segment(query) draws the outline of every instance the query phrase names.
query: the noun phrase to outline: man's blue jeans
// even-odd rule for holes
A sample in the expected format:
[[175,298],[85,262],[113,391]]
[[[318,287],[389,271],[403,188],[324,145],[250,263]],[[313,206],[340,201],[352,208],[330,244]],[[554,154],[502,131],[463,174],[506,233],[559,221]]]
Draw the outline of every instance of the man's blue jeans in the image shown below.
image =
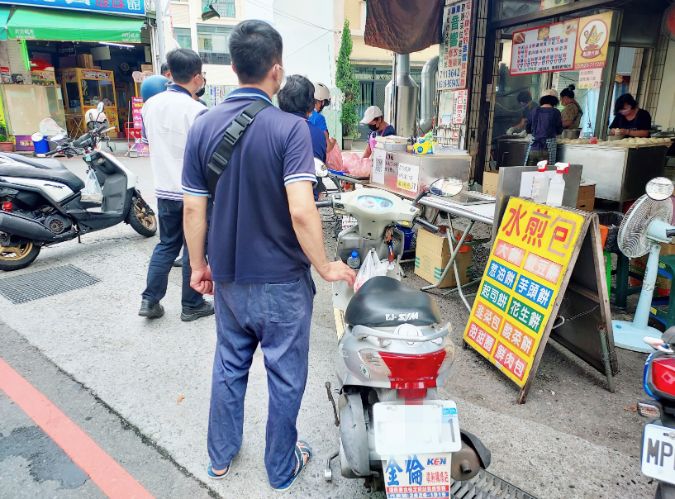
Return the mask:
[[150,261],[147,276],[147,286],[141,297],[157,304],[166,294],[168,283],[168,277],[174,262],[183,247],[182,262],[182,307],[187,309],[200,307],[204,302],[204,298],[190,287],[191,267],[190,269],[187,247],[184,243],[183,222],[183,202],[164,199],[157,199],[160,241],[155,248]]
[[309,337],[315,288],[309,271],[298,280],[282,284],[243,284],[216,282],[215,293],[215,309],[217,324],[217,341],[213,368],[208,437],[208,452],[214,469],[222,469],[229,465],[240,449],[242,441],[245,396],[249,371],[256,348],[261,345],[268,379],[269,405],[266,435],[265,462],[270,484],[276,489],[289,480],[297,464],[294,451],[297,440],[296,421],[306,383],[308,368]]

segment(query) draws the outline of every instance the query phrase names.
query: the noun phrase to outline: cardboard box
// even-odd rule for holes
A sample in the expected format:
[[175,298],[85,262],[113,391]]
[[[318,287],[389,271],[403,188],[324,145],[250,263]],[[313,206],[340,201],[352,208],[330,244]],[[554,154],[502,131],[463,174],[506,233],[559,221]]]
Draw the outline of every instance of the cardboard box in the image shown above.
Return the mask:
[[584,183],[579,186],[577,204],[577,208],[586,211],[592,211],[594,207],[595,197],[595,183]]
[[94,65],[93,56],[90,54],[79,54],[77,57],[77,66],[81,68],[93,69]]
[[498,172],[484,171],[483,174],[483,193],[491,195],[496,196],[498,184],[498,180],[499,176]]
[[[449,244],[446,236],[432,233],[423,229],[419,229],[417,235],[417,241],[415,261],[415,274],[432,284],[436,284],[448,261],[450,256]],[[469,270],[472,264],[472,249],[468,246],[464,246],[462,250],[457,256],[456,261],[461,282],[466,283],[469,279]],[[443,288],[452,287],[457,285],[452,267],[438,287]]]
[[153,65],[151,64],[141,64],[140,67],[141,72],[146,72],[153,73]]

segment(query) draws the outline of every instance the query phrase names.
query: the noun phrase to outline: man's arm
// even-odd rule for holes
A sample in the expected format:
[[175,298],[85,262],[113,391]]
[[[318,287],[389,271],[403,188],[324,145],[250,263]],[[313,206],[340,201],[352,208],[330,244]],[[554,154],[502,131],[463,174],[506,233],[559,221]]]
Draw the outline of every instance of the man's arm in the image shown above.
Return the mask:
[[208,228],[207,221],[207,209],[208,197],[204,196],[195,196],[184,193],[184,215],[183,213],[184,234],[188,249],[190,265],[192,271],[190,283],[191,287],[201,294],[213,294],[213,285],[210,270],[206,261],[205,249],[206,243],[206,237]]
[[[354,271],[341,261],[333,262],[328,261],[324,248],[323,233],[320,216],[315,206],[311,181],[298,181],[286,185],[286,189],[293,228],[303,251],[312,264],[323,279],[330,282],[344,280],[351,286],[354,282],[356,276]],[[192,249],[188,245],[192,262]]]

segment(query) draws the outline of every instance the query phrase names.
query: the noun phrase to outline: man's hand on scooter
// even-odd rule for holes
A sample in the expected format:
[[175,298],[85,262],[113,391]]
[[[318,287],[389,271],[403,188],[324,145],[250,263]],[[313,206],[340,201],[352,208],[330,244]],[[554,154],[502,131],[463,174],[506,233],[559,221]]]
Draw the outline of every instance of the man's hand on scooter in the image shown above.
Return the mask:
[[190,283],[191,288],[203,295],[213,295],[213,281],[210,267],[208,265],[199,269],[192,268]]
[[323,279],[329,282],[343,281],[347,282],[349,286],[353,286],[356,276],[356,272],[344,263],[342,261],[328,262],[323,268],[317,270]]

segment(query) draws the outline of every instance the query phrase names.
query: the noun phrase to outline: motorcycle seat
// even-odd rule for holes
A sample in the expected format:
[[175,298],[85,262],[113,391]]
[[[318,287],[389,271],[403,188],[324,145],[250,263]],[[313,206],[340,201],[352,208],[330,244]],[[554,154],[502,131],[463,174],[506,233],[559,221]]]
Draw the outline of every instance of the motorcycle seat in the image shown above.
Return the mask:
[[57,160],[51,159],[39,159],[29,158],[16,154],[4,153],[0,155],[0,177],[19,178],[29,178],[57,182],[67,185],[74,192],[78,192],[84,188],[84,183],[81,179],[66,168]]
[[437,305],[429,294],[406,287],[398,280],[388,277],[378,276],[368,280],[351,299],[345,313],[345,321],[349,326],[385,327],[396,326],[405,323],[421,326],[433,325],[441,322],[440,312]]

